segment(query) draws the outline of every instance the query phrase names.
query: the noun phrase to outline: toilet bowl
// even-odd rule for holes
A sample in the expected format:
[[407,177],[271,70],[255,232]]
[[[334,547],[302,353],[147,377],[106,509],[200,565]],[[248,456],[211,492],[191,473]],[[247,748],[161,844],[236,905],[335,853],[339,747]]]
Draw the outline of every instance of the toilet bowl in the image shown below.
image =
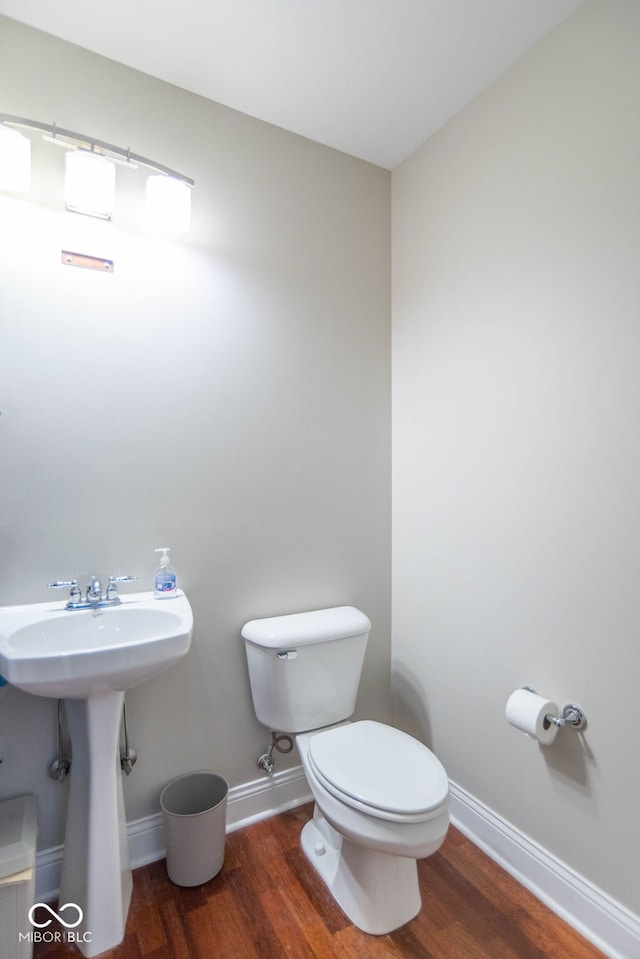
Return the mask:
[[428,748],[404,732],[374,720],[347,721],[353,713],[371,624],[367,616],[355,607],[347,606],[254,620],[242,627],[256,717],[271,731],[274,743],[277,729],[295,734],[300,757],[315,801],[314,816],[302,829],[301,844],[307,857],[347,916],[360,929],[375,936],[388,933],[412,919],[421,908],[416,859],[432,855],[444,840],[448,826],[448,778],[440,762]]
[[441,845],[449,828],[448,781],[442,764],[424,745],[397,729],[371,720],[337,725],[321,731],[299,734],[295,741],[316,804],[313,818],[303,827],[301,841],[303,851],[349,919],[365,933],[383,935],[411,920],[421,908],[416,859],[432,855]]

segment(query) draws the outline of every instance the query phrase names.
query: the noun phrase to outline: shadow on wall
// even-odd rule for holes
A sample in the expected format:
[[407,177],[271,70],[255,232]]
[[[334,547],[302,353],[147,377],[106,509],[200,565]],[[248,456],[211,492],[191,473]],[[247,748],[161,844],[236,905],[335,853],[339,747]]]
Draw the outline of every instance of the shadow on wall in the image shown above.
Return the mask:
[[393,716],[395,725],[433,749],[430,718],[426,708],[426,696],[425,691],[415,676],[408,671],[395,660],[392,664]]
[[595,757],[587,742],[588,726],[585,732],[561,728],[553,744],[549,746],[539,746],[547,766],[554,778],[590,796],[592,791],[588,768],[596,766]]

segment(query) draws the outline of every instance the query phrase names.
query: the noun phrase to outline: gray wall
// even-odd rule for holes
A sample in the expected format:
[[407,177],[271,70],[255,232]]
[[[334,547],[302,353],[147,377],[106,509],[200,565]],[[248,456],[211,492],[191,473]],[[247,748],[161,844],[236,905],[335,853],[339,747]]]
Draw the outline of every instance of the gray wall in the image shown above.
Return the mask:
[[[640,914],[637,851],[640,846],[638,731],[640,724],[640,495],[640,320],[639,309],[640,7],[637,3],[591,0],[393,173],[394,462],[393,647],[396,720],[431,742],[454,781],[619,902]],[[560,704],[575,700],[583,706],[590,722],[584,738],[563,730],[552,747],[544,749],[505,723],[504,706],[512,690],[527,682]]]
[[[185,662],[128,695],[132,740],[141,757],[125,788],[130,820],[156,811],[159,789],[174,774],[201,767],[217,768],[235,785],[256,778],[255,758],[267,741],[252,712],[239,629],[251,617],[352,601],[367,611],[374,623],[358,714],[389,720],[389,176],[386,172],[174,88],[10,21],[0,18],[1,109],[83,131],[157,159],[195,178],[193,229],[175,242],[152,239],[137,226],[143,176],[119,173],[123,202],[112,225],[61,210],[62,151],[34,141],[36,180],[30,202],[0,194],[0,604],[50,599],[44,584],[55,577],[129,571],[151,582],[155,547],[168,542],[197,617],[193,648]],[[433,745],[454,781],[621,903],[640,914],[635,852],[640,842],[635,730],[640,720],[638,614],[640,448],[634,418],[639,408],[638,115],[640,13],[636,3],[590,1],[393,174],[395,489],[393,684],[395,720]],[[41,848],[61,841],[66,790],[46,776],[55,748],[55,704],[5,687],[0,693],[0,797],[33,790],[41,801]],[[545,751],[506,724],[503,708],[510,691],[526,681],[560,702],[577,699],[590,719],[584,738],[564,733]],[[113,277],[60,266],[62,247],[115,259]]]
[[[66,127],[131,149],[195,178],[192,232],[173,241],[150,238],[137,226],[145,173],[118,169],[122,201],[112,224],[64,212],[61,196],[64,151],[34,139],[34,186],[31,200],[0,196],[0,604],[52,600],[45,584],[56,578],[127,572],[139,576],[138,589],[150,587],[156,562],[152,548],[168,544],[196,617],[192,652],[177,667],[127,695],[131,738],[140,758],[124,789],[129,820],[158,811],[159,788],[175,774],[204,767],[216,769],[234,785],[260,777],[255,762],[268,740],[253,714],[239,629],[250,618],[346,603],[359,605],[374,622],[358,710],[386,721],[390,715],[390,434],[389,425],[390,249],[390,174],[385,171],[182,91],[6,19],[0,17],[0,85],[3,111]],[[55,749],[55,704],[5,687],[0,693],[0,798],[30,790],[40,798],[41,848],[61,841],[66,790],[46,775]],[[115,259],[113,276],[60,265],[61,248]],[[298,761],[294,755],[277,759],[280,770]]]

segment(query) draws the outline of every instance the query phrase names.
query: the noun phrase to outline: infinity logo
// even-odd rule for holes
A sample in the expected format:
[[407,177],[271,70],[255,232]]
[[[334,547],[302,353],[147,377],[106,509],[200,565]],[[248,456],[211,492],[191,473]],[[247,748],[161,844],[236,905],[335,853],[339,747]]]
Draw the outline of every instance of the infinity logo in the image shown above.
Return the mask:
[[[41,923],[35,921],[34,916],[35,909],[42,908],[49,912],[51,916],[59,921],[65,928],[70,929],[76,928],[83,921],[83,911],[80,906],[74,903],[67,903],[59,907],[59,912],[56,913],[47,903],[36,903],[29,909],[28,916],[29,921],[35,928],[44,928],[50,925],[52,920],[48,919]],[[68,922],[63,919],[61,913],[70,908],[77,911],[78,918],[73,922]]]

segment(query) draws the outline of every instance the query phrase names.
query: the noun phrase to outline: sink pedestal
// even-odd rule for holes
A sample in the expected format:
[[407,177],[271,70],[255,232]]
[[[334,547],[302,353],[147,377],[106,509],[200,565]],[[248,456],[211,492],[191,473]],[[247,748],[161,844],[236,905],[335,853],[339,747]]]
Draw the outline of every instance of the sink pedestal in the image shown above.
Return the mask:
[[131,895],[132,884],[119,752],[119,736],[124,693],[111,691],[83,699],[65,699],[65,706],[72,743],[72,766],[69,778],[69,795],[59,904],[75,903],[83,910],[83,922],[73,930],[76,945],[87,958],[117,946],[123,939]]
[[[193,629],[193,612],[184,592],[159,603],[152,592],[129,594],[118,603],[73,610],[52,602],[0,607],[0,673],[7,681],[27,693],[65,700],[73,750],[59,906],[73,903],[83,911],[83,921],[76,927],[68,927],[67,941],[74,941],[86,957],[93,957],[118,945],[123,940],[132,887],[119,752],[119,736],[124,693],[166,670],[189,652]],[[76,919],[76,909],[62,914],[70,923]]]

